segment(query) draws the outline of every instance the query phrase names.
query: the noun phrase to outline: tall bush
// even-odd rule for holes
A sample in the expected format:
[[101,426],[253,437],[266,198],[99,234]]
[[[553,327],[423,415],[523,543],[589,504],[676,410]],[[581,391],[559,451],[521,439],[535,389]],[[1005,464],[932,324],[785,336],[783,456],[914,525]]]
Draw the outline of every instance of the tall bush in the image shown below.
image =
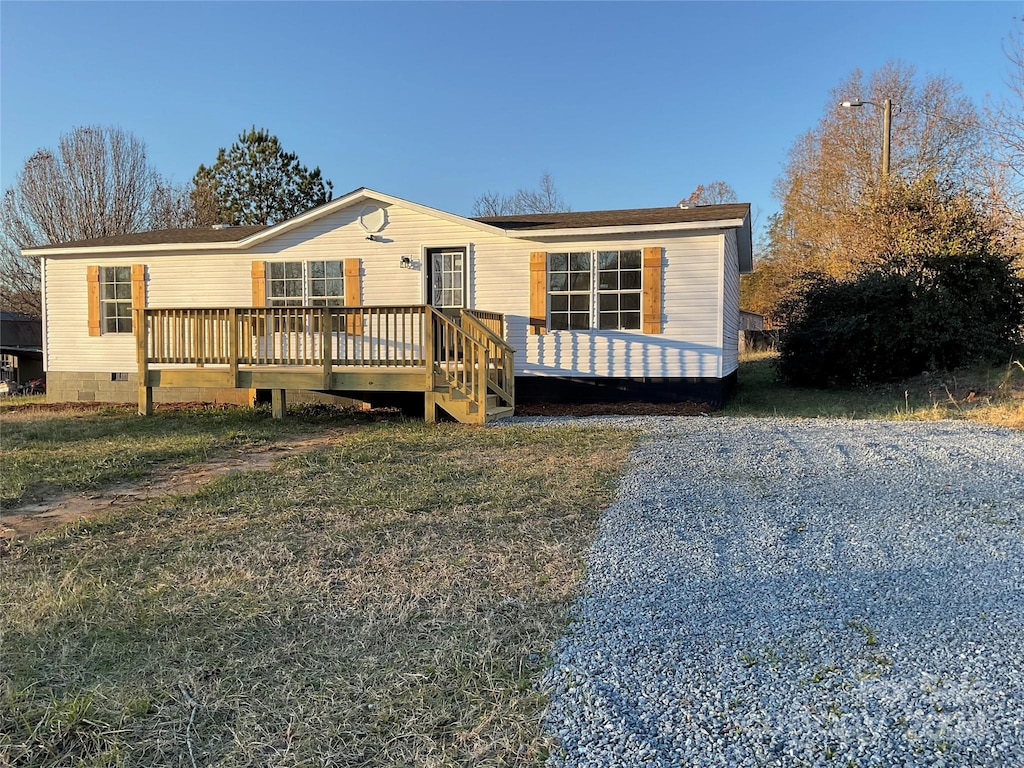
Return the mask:
[[819,276],[809,279],[802,290],[784,304],[782,314],[786,323],[780,346],[780,372],[785,379],[797,385],[821,387],[891,381],[911,376],[926,370],[950,369],[981,361],[996,362],[1010,355],[1024,339],[1024,279],[1014,271],[1009,258],[996,253],[925,258],[923,269],[911,274],[879,268],[845,281]]
[[905,276],[893,273],[871,272],[847,281],[820,275],[806,277],[802,289],[783,302],[778,309],[786,330],[781,334],[779,368],[784,379],[800,386],[822,387],[891,380],[911,375],[923,365],[909,310],[916,305],[914,282]]

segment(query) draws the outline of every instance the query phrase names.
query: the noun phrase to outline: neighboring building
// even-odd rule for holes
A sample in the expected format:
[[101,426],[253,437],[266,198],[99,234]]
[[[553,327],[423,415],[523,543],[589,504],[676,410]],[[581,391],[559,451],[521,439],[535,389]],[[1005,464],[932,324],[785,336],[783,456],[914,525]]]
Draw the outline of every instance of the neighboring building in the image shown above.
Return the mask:
[[758,331],[765,330],[765,318],[763,314],[758,313],[747,310],[740,310],[740,329],[745,330]]
[[[734,384],[738,362],[739,274],[751,269],[750,205],[740,204],[466,218],[362,188],[278,225],[161,231],[104,238],[32,249],[42,264],[46,364],[49,400],[133,401],[140,395],[132,307],[214,309],[293,306],[382,307],[428,305],[457,320],[460,307],[505,316],[492,321],[514,350],[514,375],[519,400],[608,400],[630,398],[658,401],[697,399],[722,402]],[[191,388],[164,389],[164,381],[184,382],[182,376],[167,374],[153,393],[158,400],[251,401],[252,390],[207,386],[216,380],[205,365]],[[352,310],[329,323],[335,351],[349,337],[366,342],[371,315]],[[253,339],[267,327],[253,320],[246,333]],[[339,373],[337,350],[333,367],[325,375]],[[265,378],[244,378],[255,387]],[[419,342],[400,342],[411,351]]]
[[0,313],[0,381],[23,384],[43,377],[42,334],[42,323],[39,317],[4,311]]
[[778,349],[779,337],[779,330],[771,328],[771,323],[766,321],[765,316],[759,313],[740,309],[739,351],[741,355],[759,352],[773,352]]

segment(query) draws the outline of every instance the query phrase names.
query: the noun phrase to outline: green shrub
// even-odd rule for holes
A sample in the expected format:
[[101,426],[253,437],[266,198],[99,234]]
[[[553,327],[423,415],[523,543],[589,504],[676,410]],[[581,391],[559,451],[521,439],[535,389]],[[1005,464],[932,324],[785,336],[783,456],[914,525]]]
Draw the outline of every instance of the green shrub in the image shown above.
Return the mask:
[[1024,280],[1016,273],[1009,258],[982,247],[979,252],[921,256],[909,270],[906,263],[876,268],[844,281],[825,276],[805,276],[802,287],[780,308],[786,330],[781,337],[779,367],[783,378],[795,385],[821,387],[891,381],[912,376],[927,370],[950,369],[981,361],[996,362],[1008,356],[1021,341],[1024,324]]

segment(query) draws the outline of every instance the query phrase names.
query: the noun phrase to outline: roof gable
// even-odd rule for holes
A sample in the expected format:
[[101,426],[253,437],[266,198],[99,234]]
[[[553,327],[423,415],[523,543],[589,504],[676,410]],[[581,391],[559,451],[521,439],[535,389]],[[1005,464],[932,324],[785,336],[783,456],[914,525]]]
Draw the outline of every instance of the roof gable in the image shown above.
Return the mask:
[[121,249],[132,250],[154,249],[165,250],[206,248],[215,249],[247,249],[346,208],[365,202],[376,202],[387,206],[395,205],[478,230],[500,235],[506,234],[504,230],[494,226],[365,188],[359,188],[336,199],[275,225],[259,225],[160,230],[84,240],[25,249],[39,255],[57,254],[67,251]]

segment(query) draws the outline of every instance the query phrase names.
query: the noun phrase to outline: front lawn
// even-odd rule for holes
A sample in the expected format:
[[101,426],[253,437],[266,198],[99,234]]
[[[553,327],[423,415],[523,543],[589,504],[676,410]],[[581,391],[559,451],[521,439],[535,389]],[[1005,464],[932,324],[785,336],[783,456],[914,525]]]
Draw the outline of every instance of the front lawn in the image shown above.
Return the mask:
[[[539,765],[548,750],[538,721],[545,702],[534,686],[574,599],[597,516],[609,501],[635,435],[620,430],[520,425],[495,429],[412,423],[371,423],[340,431],[324,447],[280,460],[271,470],[221,477],[197,492],[142,503],[122,515],[86,520],[12,544],[1,560],[0,763],[46,766],[162,765]],[[190,414],[163,414],[164,423],[116,413],[40,417],[4,424],[6,460],[21,468],[8,498],[20,497],[62,477],[61,466],[76,467],[70,486],[113,482],[120,469],[105,474],[98,468],[162,443],[137,466],[156,473],[174,442],[163,437],[184,434],[189,457],[247,440],[274,440],[274,429],[299,429],[301,421],[272,422],[257,412],[240,411],[197,427]],[[69,447],[49,460],[40,456],[46,435]]]

